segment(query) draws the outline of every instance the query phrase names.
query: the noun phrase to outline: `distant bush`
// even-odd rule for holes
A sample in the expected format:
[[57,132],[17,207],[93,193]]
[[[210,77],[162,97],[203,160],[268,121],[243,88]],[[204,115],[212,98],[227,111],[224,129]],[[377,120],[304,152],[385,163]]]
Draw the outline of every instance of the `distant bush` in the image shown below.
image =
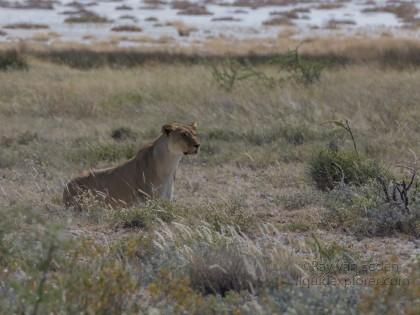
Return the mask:
[[273,59],[272,63],[279,68],[279,72],[283,72],[287,74],[282,80],[292,80],[298,83],[309,84],[315,83],[320,80],[322,72],[327,64],[319,61],[304,57],[298,52],[298,48],[290,51]]
[[278,75],[274,76],[267,75],[265,72],[256,68],[254,63],[247,59],[241,61],[234,58],[229,58],[217,63],[211,63],[211,72],[215,81],[220,87],[229,92],[232,90],[237,82],[247,80],[251,80],[256,84],[261,84],[268,87],[272,87],[276,85],[285,82],[294,81],[295,83],[310,84],[314,83],[320,80],[321,74],[326,66],[326,62],[321,62],[300,55],[297,48],[284,54],[280,54],[272,57],[269,61],[270,65],[275,66],[278,70]]
[[81,23],[92,23],[96,24],[107,23],[111,23],[112,21],[105,17],[99,15],[94,12],[85,10],[80,10],[78,16],[74,16],[66,18],[63,22],[72,24]]
[[49,27],[48,25],[44,24],[26,23],[15,23],[17,24],[13,24],[5,25],[4,28],[7,29],[20,29],[31,30],[48,29]]
[[111,27],[111,31],[118,32],[141,32],[142,30],[143,29],[135,25],[119,25],[121,26],[116,26],[112,28]]
[[241,62],[232,58],[228,58],[217,63],[210,63],[211,73],[216,83],[227,92],[231,92],[237,82],[251,79],[255,82],[264,84],[271,87],[274,83],[274,79],[268,76],[263,72],[255,68],[255,67],[249,60],[245,60]]
[[22,53],[21,53],[16,50],[0,50],[0,71],[9,70],[25,70],[28,68],[28,64],[25,57],[24,57]]
[[377,162],[360,156],[355,151],[346,149],[341,150],[325,149],[321,149],[311,157],[308,163],[308,169],[309,175],[315,184],[317,188],[324,191],[331,190],[341,184],[361,185],[367,183],[369,180],[374,179],[383,174],[383,171]]

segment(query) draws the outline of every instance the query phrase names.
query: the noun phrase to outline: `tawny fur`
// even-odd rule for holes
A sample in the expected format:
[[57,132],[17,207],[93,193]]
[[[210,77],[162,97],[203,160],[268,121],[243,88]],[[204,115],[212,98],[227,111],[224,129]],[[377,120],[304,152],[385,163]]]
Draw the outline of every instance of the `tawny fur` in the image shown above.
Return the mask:
[[162,134],[155,141],[139,150],[135,157],[116,167],[98,170],[92,170],[83,175],[72,180],[66,185],[63,194],[63,200],[66,207],[73,206],[80,207],[80,197],[84,194],[88,193],[95,196],[101,196],[101,199],[110,204],[128,206],[145,200],[158,198],[171,200],[173,196],[174,183],[176,170],[183,155],[197,153],[199,146],[196,131],[196,123],[188,125],[174,123],[162,126]]

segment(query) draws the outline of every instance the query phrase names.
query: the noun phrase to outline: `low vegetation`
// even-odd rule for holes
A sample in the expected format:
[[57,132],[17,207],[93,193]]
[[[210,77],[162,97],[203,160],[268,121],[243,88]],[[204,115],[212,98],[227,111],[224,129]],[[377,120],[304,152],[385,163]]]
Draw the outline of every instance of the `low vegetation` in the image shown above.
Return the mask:
[[76,14],[78,15],[73,15],[69,17],[64,20],[65,23],[73,24],[78,23],[92,23],[96,24],[101,23],[111,23],[112,21],[105,17],[99,15],[94,12],[83,9],[82,9]]
[[30,23],[17,23],[13,24],[8,24],[2,27],[5,29],[27,29],[31,30],[48,29],[49,27],[49,26],[44,24]]
[[420,204],[419,202],[420,194],[419,190],[410,192],[409,198],[410,202],[410,207],[406,208],[402,200],[388,200],[381,187],[376,181],[372,181],[360,187],[352,186],[348,186],[337,189],[329,193],[327,204],[327,212],[325,217],[325,221],[328,225],[342,228],[347,231],[362,236],[388,236],[397,233],[404,233],[418,238],[420,235]]
[[[286,50],[274,55],[211,55],[125,50],[107,51],[83,48],[37,50],[25,46],[0,52],[0,290],[0,314],[137,314],[141,313],[210,314],[227,313],[250,314],[340,314],[415,313],[419,308],[417,243],[420,236],[420,186],[418,174],[420,102],[418,48],[416,42],[384,42],[370,47],[365,43],[350,47],[338,40],[322,50],[313,42],[311,52],[302,44],[298,52]],[[115,165],[133,156],[139,148],[159,135],[161,124],[172,121],[198,121],[202,147],[199,155],[184,157],[176,175],[174,202],[153,201],[127,208],[113,208],[86,196],[83,210],[65,209],[61,201],[64,183],[84,170]],[[237,77],[229,90],[219,83],[214,71],[227,80],[232,74],[229,67],[252,75],[239,81]]]
[[6,50],[0,51],[0,71],[5,70],[11,70],[15,69],[16,70],[27,69],[28,65],[26,59],[23,55],[23,54],[14,49],[12,50]]
[[119,25],[121,26],[116,26],[111,29],[112,31],[117,32],[141,32],[142,30],[141,28],[135,25]]

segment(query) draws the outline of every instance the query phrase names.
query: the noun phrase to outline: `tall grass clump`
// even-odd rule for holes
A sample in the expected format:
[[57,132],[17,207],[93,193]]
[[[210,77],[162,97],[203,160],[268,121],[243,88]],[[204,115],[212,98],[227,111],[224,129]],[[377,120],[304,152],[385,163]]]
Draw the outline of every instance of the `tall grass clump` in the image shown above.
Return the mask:
[[281,283],[292,283],[302,274],[298,266],[300,262],[298,257],[285,247],[282,243],[275,228],[271,226],[263,227],[262,236],[254,241],[231,226],[224,226],[221,231],[214,230],[204,222],[200,226],[192,227],[178,223],[172,226],[162,225],[161,229],[156,231],[156,247],[160,249],[160,256],[167,261],[168,266],[175,264],[183,266],[180,273],[188,276],[193,288],[203,294],[217,294],[224,295],[230,291],[240,292],[244,290],[252,292],[263,287],[276,287]]
[[239,197],[222,203],[210,204],[204,207],[200,207],[199,209],[194,209],[190,215],[210,224],[212,228],[221,232],[224,226],[232,226],[239,232],[249,234],[255,231],[256,226],[255,222],[256,218],[255,214],[245,207],[244,202]]

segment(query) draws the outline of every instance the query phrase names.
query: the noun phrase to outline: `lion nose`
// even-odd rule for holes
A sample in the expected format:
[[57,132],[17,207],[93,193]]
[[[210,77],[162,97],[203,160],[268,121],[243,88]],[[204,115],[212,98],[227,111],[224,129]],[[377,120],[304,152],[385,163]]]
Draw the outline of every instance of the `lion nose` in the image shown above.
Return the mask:
[[194,146],[197,150],[200,146],[200,144],[195,144]]

